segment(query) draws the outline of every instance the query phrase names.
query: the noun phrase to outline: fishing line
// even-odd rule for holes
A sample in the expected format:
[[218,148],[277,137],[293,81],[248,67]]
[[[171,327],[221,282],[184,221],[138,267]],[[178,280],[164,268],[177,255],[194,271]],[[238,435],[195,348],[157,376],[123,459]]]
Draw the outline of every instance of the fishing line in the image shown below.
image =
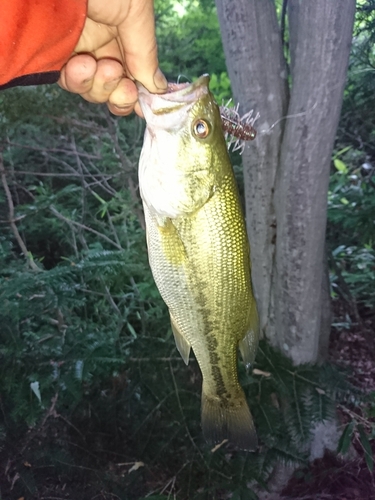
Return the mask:
[[183,83],[191,83],[191,79],[185,75],[183,74],[179,74],[177,78],[177,82],[175,83],[179,84],[181,83],[181,79],[183,78],[187,81]]
[[287,119],[299,117],[304,116],[309,112],[313,111],[316,107],[318,102],[314,102],[316,103],[309,109],[303,112],[298,113],[289,115],[286,115],[282,117],[276,121],[267,129],[259,131],[259,134],[265,135],[269,135],[273,128],[282,121]]

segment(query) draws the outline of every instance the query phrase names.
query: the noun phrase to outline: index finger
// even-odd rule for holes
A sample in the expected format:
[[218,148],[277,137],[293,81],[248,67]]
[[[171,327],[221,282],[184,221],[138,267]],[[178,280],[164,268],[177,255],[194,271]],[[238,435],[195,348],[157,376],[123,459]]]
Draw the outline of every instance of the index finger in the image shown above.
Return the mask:
[[157,49],[157,44],[155,34],[155,29],[153,0],[132,0],[125,20],[118,25],[119,42],[122,48],[126,67],[129,74],[136,80],[143,84],[151,93],[161,93],[165,91],[167,87],[167,81],[158,66]]

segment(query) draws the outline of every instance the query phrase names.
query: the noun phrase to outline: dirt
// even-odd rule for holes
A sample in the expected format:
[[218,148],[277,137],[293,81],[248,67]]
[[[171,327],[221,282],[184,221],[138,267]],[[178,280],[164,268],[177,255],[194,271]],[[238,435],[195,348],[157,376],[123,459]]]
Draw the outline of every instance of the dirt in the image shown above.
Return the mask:
[[[375,500],[375,477],[374,472],[370,472],[365,459],[365,454],[360,442],[359,436],[355,435],[353,446],[348,455],[343,457],[328,453],[321,459],[313,461],[308,468],[297,471],[282,493],[283,499],[308,500]],[[365,393],[369,393],[375,390],[375,316],[373,311],[366,310],[360,311],[360,320],[356,322],[351,322],[342,303],[333,304],[335,319],[331,334],[330,345],[329,361],[351,371],[350,381]],[[364,418],[375,423],[375,418],[367,418],[366,406],[361,409],[353,405],[352,409],[338,408],[339,417],[344,427],[354,414]],[[372,443],[372,454],[375,458],[375,443]]]

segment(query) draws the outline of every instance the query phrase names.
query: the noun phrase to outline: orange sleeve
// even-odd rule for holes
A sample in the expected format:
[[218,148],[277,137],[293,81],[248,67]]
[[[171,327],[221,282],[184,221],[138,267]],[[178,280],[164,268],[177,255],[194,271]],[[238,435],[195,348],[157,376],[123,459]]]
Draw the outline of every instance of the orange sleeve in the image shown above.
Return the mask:
[[18,85],[24,85],[40,83],[51,83],[58,80],[60,70],[67,61],[72,53],[82,31],[86,16],[86,8],[87,0],[1,0],[0,15],[0,89]]

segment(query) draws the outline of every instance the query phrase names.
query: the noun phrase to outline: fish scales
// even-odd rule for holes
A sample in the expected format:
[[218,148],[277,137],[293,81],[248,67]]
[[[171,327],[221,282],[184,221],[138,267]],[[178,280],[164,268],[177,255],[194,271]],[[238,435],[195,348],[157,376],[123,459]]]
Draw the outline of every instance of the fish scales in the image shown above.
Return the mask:
[[[191,346],[203,375],[202,398],[202,426],[205,438],[214,443],[227,439],[241,448],[254,450],[258,444],[251,414],[237,376],[237,349],[239,344],[247,364],[253,360],[257,345],[258,329],[256,307],[251,286],[249,245],[238,192],[221,127],[219,110],[208,89],[208,76],[203,76],[198,81],[170,94],[153,96],[140,86],[140,102],[146,119],[147,127],[140,163],[140,188],[144,207],[149,261],[155,281],[162,297],[169,309],[173,331],[179,351],[187,364]],[[206,138],[193,133],[199,120],[208,125],[209,131]]]

